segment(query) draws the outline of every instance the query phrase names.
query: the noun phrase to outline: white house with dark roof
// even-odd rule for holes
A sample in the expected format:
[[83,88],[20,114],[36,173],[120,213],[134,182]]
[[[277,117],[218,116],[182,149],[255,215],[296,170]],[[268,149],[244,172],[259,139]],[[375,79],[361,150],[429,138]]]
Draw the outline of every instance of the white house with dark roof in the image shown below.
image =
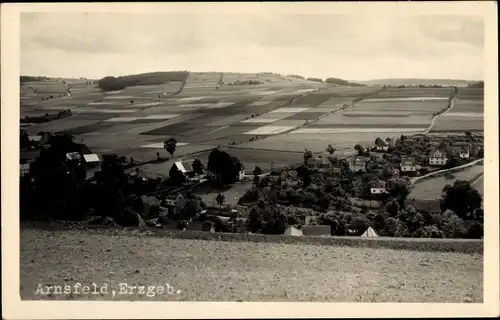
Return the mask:
[[464,146],[459,148],[459,157],[462,159],[469,159],[470,157],[470,150],[469,146]]
[[436,166],[442,166],[446,165],[448,161],[448,157],[445,150],[437,148],[434,148],[429,154],[429,165]]
[[378,181],[373,181],[369,183],[370,189],[370,194],[375,195],[379,195],[385,193],[387,190],[387,186],[386,182],[381,180],[376,180]]
[[402,159],[401,157],[400,167],[400,171],[406,173],[412,173],[417,171],[417,167],[415,159],[414,159],[411,157],[403,157]]
[[389,147],[388,142],[384,140],[379,137],[377,137],[377,139],[375,141],[375,150],[378,151],[387,151]]

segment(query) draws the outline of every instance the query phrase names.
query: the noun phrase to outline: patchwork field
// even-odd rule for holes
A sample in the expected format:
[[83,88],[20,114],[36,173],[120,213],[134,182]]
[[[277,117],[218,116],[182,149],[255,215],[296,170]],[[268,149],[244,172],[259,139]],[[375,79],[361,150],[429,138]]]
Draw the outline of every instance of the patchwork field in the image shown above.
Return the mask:
[[[138,159],[155,159],[157,152],[165,152],[161,141],[174,136],[178,142],[175,158],[186,156],[218,146],[222,148],[231,146],[230,153],[235,155],[249,168],[258,165],[265,169],[272,165],[283,166],[301,159],[305,147],[315,152],[323,152],[329,143],[342,153],[351,154],[354,144],[371,145],[378,136],[383,137],[422,132],[429,128],[433,113],[445,108],[453,88],[398,88],[331,86],[299,78],[268,73],[254,74],[224,73],[211,72],[168,75],[158,74],[164,83],[152,85],[142,79],[141,85],[131,85],[122,90],[105,92],[82,79],[60,79],[26,82],[21,86],[21,116],[33,116],[57,112],[63,109],[72,109],[73,115],[68,118],[28,126],[27,130],[31,135],[43,131],[69,133],[98,153],[114,152]],[[436,132],[459,130],[482,130],[482,90],[466,88],[461,90],[453,108],[438,118],[432,129]],[[44,94],[56,93],[71,86],[71,95],[42,100]],[[258,80],[260,84],[247,84]]]
[[431,132],[462,132],[467,131],[476,132],[480,132],[484,131],[484,92],[483,88],[460,88],[459,93],[454,102],[453,106],[449,111],[438,118]]

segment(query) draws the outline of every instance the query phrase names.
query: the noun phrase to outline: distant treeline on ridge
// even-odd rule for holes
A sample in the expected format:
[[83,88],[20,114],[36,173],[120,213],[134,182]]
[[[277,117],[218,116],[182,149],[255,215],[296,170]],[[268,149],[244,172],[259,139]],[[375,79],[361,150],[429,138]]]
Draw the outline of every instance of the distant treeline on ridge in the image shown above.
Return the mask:
[[158,85],[167,83],[171,81],[185,81],[189,75],[189,71],[175,71],[173,72],[155,72],[124,76],[116,77],[110,76],[103,78],[98,81],[98,86],[101,90],[108,91],[122,90],[129,86],[150,85]]

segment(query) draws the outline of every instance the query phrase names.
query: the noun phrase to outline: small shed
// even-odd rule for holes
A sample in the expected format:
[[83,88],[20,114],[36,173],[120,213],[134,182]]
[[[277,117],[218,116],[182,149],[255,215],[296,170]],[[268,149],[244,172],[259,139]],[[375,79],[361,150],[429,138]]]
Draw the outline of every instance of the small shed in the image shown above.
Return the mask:
[[291,236],[301,236],[303,235],[302,230],[298,228],[295,226],[288,226],[284,233],[284,235]]
[[360,236],[363,237],[378,237],[378,235],[371,227],[367,227],[369,228]]

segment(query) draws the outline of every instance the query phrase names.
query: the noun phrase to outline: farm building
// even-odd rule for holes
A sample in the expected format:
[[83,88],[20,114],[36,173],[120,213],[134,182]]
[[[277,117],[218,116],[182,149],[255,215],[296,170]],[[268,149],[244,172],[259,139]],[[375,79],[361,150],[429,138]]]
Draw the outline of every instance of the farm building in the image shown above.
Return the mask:
[[370,159],[366,157],[358,156],[353,156],[355,157],[352,157],[350,163],[349,161],[349,166],[351,171],[356,172],[365,171],[366,169],[366,165],[369,161]]
[[379,180],[378,181],[374,181],[370,182],[369,186],[370,188],[370,194],[375,195],[377,195],[385,193],[387,189],[387,185],[385,181]]
[[411,173],[416,172],[417,169],[416,164],[416,160],[411,157],[404,157],[406,158],[402,158],[400,164],[400,168],[401,172],[407,173]]
[[369,228],[360,236],[363,237],[378,237],[378,235],[371,227],[367,227]]
[[330,160],[326,158],[320,157],[316,157],[318,158],[312,158],[308,159],[307,163],[309,168],[312,169],[317,170],[321,172],[325,172],[331,169],[332,168],[332,164]]
[[175,162],[172,166],[172,170],[175,167],[179,171],[185,176],[191,178],[195,176],[195,172],[193,168],[193,164],[194,160],[182,160],[184,161],[179,161]]
[[375,150],[380,151],[387,151],[389,148],[389,146],[387,142],[379,137],[377,137],[377,139],[375,141]]
[[429,165],[440,166],[446,165],[448,158],[446,153],[447,152],[443,150],[438,148],[434,148],[429,154]]

